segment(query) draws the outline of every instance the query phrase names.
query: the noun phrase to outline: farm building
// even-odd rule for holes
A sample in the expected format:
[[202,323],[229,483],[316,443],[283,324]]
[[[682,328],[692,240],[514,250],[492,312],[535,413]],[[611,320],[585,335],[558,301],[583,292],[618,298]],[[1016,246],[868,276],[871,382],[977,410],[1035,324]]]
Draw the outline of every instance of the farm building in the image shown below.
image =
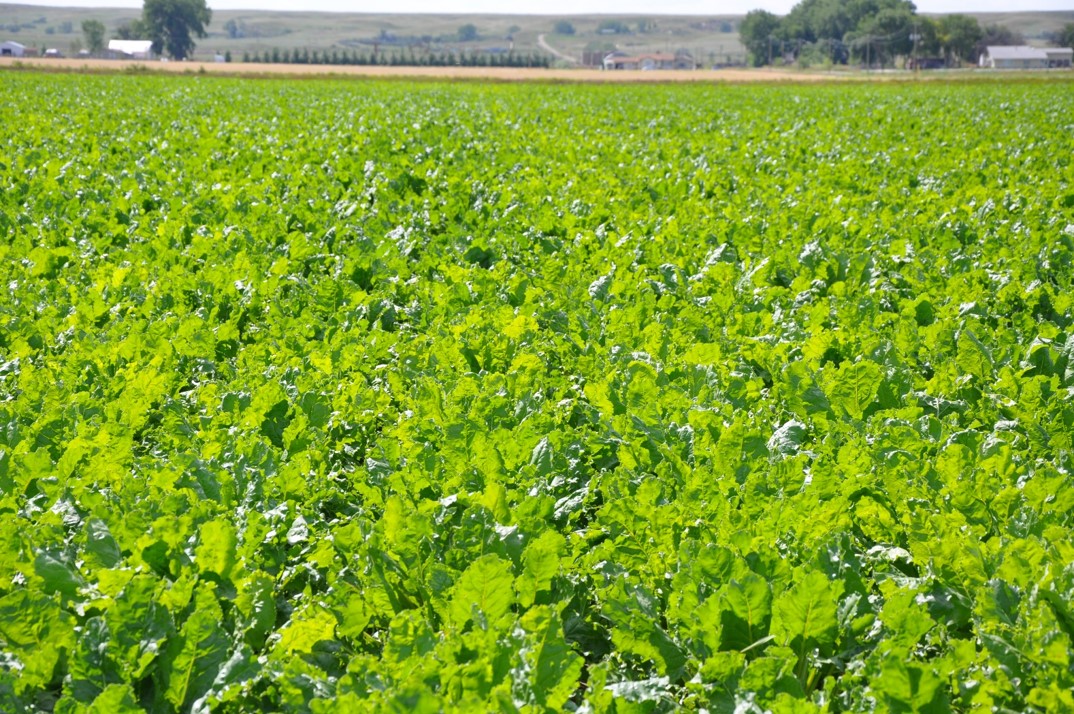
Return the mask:
[[1071,67],[1074,49],[1066,48],[1040,48],[1028,46],[988,46],[979,61],[979,66],[995,69],[1039,69]]
[[947,67],[946,60],[942,57],[919,57],[909,59],[906,64],[906,68],[912,70],[926,70],[943,69]]
[[605,70],[621,70],[696,69],[696,63],[693,58],[688,52],[681,51],[674,54],[666,53],[648,53],[633,55],[628,55],[622,52],[614,52],[604,57],[603,66]]
[[0,56],[11,57],[24,57],[26,49],[24,45],[13,41],[6,41],[0,44]]
[[1048,56],[1050,68],[1071,68],[1074,63],[1074,49],[1070,48],[1065,48],[1049,47],[1044,49]]
[[148,40],[119,40],[113,39],[109,40],[108,47],[109,54],[114,58],[133,59],[149,59],[151,56],[151,50],[152,42]]

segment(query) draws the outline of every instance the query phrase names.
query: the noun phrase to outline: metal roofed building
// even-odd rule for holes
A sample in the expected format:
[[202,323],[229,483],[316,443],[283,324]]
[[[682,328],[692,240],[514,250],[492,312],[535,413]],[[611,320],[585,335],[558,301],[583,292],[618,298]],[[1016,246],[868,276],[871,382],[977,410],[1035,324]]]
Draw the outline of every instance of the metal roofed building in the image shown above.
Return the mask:
[[988,46],[980,58],[978,66],[995,69],[1039,69],[1071,67],[1074,49],[1068,48],[1040,48],[1028,46]]
[[1049,60],[1049,67],[1066,68],[1071,68],[1074,64],[1074,48],[1050,47],[1044,49],[1048,56]]
[[152,42],[148,40],[123,40],[111,39],[108,44],[108,51],[114,57],[137,59],[149,59],[151,55]]
[[25,46],[17,42],[11,41],[6,41],[0,44],[0,56],[9,57],[23,57],[25,54]]

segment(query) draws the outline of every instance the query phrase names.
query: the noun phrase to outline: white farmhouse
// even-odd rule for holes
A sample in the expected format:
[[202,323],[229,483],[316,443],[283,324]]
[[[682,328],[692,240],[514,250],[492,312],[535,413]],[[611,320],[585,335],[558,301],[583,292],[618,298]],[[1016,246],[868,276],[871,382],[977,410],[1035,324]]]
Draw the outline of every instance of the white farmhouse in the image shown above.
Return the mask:
[[1041,69],[1071,67],[1074,54],[1074,49],[1050,47],[1046,48],[1040,48],[1028,46],[987,46],[984,54],[980,55],[979,66],[994,69]]
[[125,40],[111,39],[108,44],[108,51],[112,57],[132,59],[149,59],[151,55],[152,42],[148,40]]

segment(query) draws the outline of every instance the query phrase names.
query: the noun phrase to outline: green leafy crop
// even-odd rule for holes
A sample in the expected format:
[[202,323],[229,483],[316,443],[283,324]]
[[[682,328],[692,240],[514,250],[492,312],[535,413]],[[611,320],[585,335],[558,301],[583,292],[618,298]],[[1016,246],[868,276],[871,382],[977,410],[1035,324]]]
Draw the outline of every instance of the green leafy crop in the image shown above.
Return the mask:
[[1074,487],[1074,313],[1073,86],[1070,82],[827,86],[505,86],[13,74],[0,84],[0,414],[0,711],[81,712],[391,711],[1048,712],[1074,710]]

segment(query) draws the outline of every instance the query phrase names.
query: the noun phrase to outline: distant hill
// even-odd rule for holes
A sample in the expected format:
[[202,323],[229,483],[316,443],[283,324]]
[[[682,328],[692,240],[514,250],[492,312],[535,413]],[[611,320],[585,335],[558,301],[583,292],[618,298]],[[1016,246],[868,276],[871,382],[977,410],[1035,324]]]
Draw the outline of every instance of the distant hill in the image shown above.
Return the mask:
[[[562,53],[581,59],[583,52],[619,49],[633,53],[688,50],[705,63],[743,60],[745,53],[737,38],[737,16],[678,17],[644,16],[574,16],[563,18],[545,16],[380,14],[214,10],[208,37],[197,41],[196,54],[202,57],[229,50],[238,60],[245,53],[291,50],[371,50],[375,43],[380,51],[422,49],[430,51],[473,50],[513,51],[521,53],[544,52],[538,45],[538,36],[545,35],[545,43]],[[32,47],[54,47],[69,55],[82,43],[81,21],[98,18],[112,34],[119,26],[140,16],[140,10],[109,8],[61,8],[0,4],[0,41],[11,39]],[[557,20],[566,19],[574,29],[573,35],[558,34],[553,30]],[[458,33],[468,24],[476,27],[478,37],[461,40]]]
[[[546,44],[559,52],[580,60],[588,49],[592,57],[615,48],[629,53],[689,51],[703,65],[743,62],[746,56],[736,31],[742,16],[726,15],[696,16],[625,15],[545,16],[415,14],[380,14],[214,10],[209,37],[197,41],[196,56],[202,58],[229,51],[237,61],[247,54],[289,50],[371,52],[375,45],[378,51],[423,52],[480,51],[528,53],[546,52],[537,43],[542,34]],[[139,17],[140,10],[113,8],[66,8],[0,4],[0,41],[13,40],[35,48],[55,48],[66,54],[75,54],[83,41],[81,21],[94,18],[106,24],[109,38],[123,24]],[[973,13],[984,24],[1002,23],[1023,33],[1032,43],[1041,44],[1045,35],[1074,20],[1073,11],[1046,12]],[[467,24],[476,27],[476,38],[460,39],[460,32]],[[566,19],[574,34],[556,33],[556,23]]]

